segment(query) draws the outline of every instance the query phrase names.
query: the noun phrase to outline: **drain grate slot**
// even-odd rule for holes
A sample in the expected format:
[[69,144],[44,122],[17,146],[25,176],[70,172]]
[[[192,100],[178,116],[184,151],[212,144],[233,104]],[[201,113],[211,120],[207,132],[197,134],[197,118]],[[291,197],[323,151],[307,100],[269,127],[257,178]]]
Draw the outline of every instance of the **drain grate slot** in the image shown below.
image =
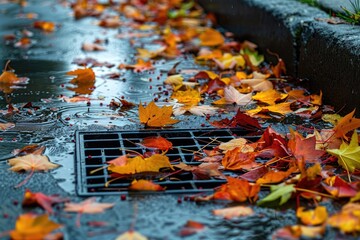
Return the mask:
[[[173,148],[166,153],[171,163],[175,165],[182,162],[188,165],[196,166],[202,163],[196,160],[201,156],[205,157],[203,150],[211,150],[222,142],[226,142],[237,137],[245,137],[251,141],[256,141],[259,136],[246,136],[247,132],[241,129],[172,129],[170,130],[154,130],[122,131],[90,132],[78,131],[76,134],[76,158],[77,180],[77,191],[80,196],[89,196],[119,194],[124,194],[128,193],[128,188],[133,179],[144,179],[151,180],[166,189],[163,193],[193,193],[206,192],[210,191],[226,182],[224,179],[211,178],[206,180],[199,180],[190,172],[182,172],[171,174],[167,173],[149,174],[139,174],[112,181],[108,187],[105,187],[105,183],[112,180],[110,173],[106,167],[106,162],[123,155],[127,153],[134,156],[133,151],[143,155],[147,150],[139,144],[144,138],[149,137],[160,136],[165,138],[173,144]],[[231,175],[231,173],[225,173],[225,175]]]

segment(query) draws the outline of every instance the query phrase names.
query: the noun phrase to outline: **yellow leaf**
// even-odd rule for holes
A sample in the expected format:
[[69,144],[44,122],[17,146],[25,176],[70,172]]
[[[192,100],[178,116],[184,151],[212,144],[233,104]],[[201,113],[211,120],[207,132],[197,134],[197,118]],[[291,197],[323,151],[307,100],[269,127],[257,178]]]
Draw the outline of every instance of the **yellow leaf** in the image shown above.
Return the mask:
[[198,90],[189,88],[190,89],[188,89],[184,91],[177,91],[172,93],[171,98],[179,100],[177,101],[188,105],[196,105],[200,102],[201,98],[200,93]]
[[225,53],[222,57],[218,58],[214,58],[213,60],[217,65],[220,69],[224,70],[225,69],[231,69],[239,67],[245,67],[245,62],[246,64],[244,57],[241,55],[233,55],[229,53]]
[[148,238],[144,236],[138,232],[137,232],[133,230],[128,230],[130,231],[125,232],[116,238],[115,240],[148,240]]
[[144,158],[140,156],[139,156],[132,158],[128,158],[126,164],[122,166],[117,166],[113,164],[108,165],[108,170],[120,174],[132,174],[146,172],[158,172],[162,168],[169,168],[173,169],[172,165],[170,164],[169,159],[167,156],[159,154],[155,154],[148,158]]
[[225,40],[221,33],[216,30],[212,28],[206,28],[204,32],[201,33],[199,37],[200,41],[200,45],[205,46],[209,46],[211,47],[223,44]]
[[226,219],[231,219],[237,217],[245,216],[249,216],[254,214],[254,211],[249,207],[239,206],[235,206],[237,207],[230,207],[222,209],[217,209],[213,210],[213,214],[215,215],[222,216]]
[[352,233],[359,232],[360,230],[360,204],[353,203],[349,203],[345,205],[344,205],[339,213],[337,213],[333,215],[329,218],[327,222],[330,226],[338,228],[343,232],[346,233]]
[[338,124],[338,123],[341,119],[342,117],[338,114],[323,114],[321,118],[323,121],[328,122],[334,125],[334,126]]
[[172,112],[172,106],[165,106],[160,108],[153,101],[149,103],[147,107],[143,107],[140,102],[139,109],[139,118],[141,123],[145,124],[145,126],[152,127],[162,127],[167,125],[171,125],[176,123],[180,121],[179,120],[173,119],[171,118]]
[[74,78],[69,82],[74,83],[90,83],[95,81],[95,74],[91,68],[85,68],[83,69],[79,69],[72,71],[67,72],[67,75],[71,75],[78,76]]
[[318,225],[322,224],[327,220],[328,216],[327,210],[326,207],[322,206],[318,206],[313,210],[307,210],[306,212],[304,207],[299,207],[296,214],[299,219],[300,217],[301,222],[306,225]]
[[146,49],[140,48],[137,49],[138,53],[137,57],[141,58],[142,59],[146,60],[158,57],[160,53],[161,54],[165,49],[165,47],[161,47],[163,48],[160,48],[156,50],[151,51]]
[[[9,84],[17,82],[19,79],[14,73],[13,71],[12,73],[10,66],[9,68],[10,59],[6,64],[2,74],[0,76],[0,83],[4,83]],[[9,70],[6,69],[10,68],[9,69]]]
[[340,138],[341,137],[345,139],[345,140],[349,140],[348,139],[346,135],[349,131],[356,129],[360,127],[360,119],[356,118],[353,117],[353,116],[355,112],[355,108],[353,111],[342,118],[334,128],[333,130],[335,131],[335,136]]
[[265,113],[270,112],[277,113],[283,115],[287,114],[292,112],[291,107],[290,109],[291,102],[284,102],[286,103],[282,103],[274,105],[263,107],[258,106],[257,108],[251,110],[245,111],[251,116],[252,116],[259,113]]
[[270,90],[265,91],[257,93],[257,94],[252,97],[255,101],[256,100],[260,101],[269,105],[275,105],[276,101],[279,101],[284,99],[289,95],[280,93],[274,89],[270,89]]
[[360,147],[358,144],[358,135],[356,131],[354,131],[349,145],[345,142],[342,143],[339,149],[328,149],[327,152],[337,157],[339,165],[341,165],[346,171],[350,172],[354,172],[356,168],[357,169],[360,169]]
[[46,236],[55,230],[61,227],[61,225],[54,222],[50,220],[47,214],[42,215],[38,215],[30,213],[26,213],[19,216],[16,222],[15,229],[10,232],[11,239],[16,240],[27,240],[42,239],[46,239]]
[[60,165],[49,162],[49,160],[47,156],[34,154],[29,154],[27,155],[18,157],[8,160],[8,164],[12,167],[9,169],[16,172],[23,171],[44,171],[56,168],[60,166]]

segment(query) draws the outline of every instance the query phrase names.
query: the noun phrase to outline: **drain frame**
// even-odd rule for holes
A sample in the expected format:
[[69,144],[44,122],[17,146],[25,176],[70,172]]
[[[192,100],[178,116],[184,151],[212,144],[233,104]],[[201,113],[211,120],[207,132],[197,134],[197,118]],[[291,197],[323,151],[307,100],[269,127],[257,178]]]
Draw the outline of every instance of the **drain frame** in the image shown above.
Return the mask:
[[[257,140],[259,136],[247,136],[250,133],[241,128],[225,128],[221,129],[209,128],[205,129],[151,129],[108,131],[76,131],[75,138],[76,145],[75,152],[76,193],[80,196],[92,196],[109,195],[161,193],[184,194],[194,194],[204,192],[213,192],[214,188],[226,183],[225,179],[212,178],[205,180],[188,179],[175,181],[167,179],[161,181],[152,179],[154,183],[156,183],[165,188],[165,191],[157,192],[148,192],[142,191],[138,192],[128,191],[128,187],[131,181],[127,180],[118,180],[106,187],[105,182],[112,179],[106,167],[94,174],[89,174],[92,170],[106,166],[106,162],[122,155],[126,154],[125,149],[144,153],[147,149],[136,144],[146,137],[155,136],[161,136],[173,143],[173,148],[169,150],[166,154],[172,162],[177,159],[186,164],[196,166],[202,163],[194,160],[194,153],[191,151],[198,151],[204,147],[210,150],[219,143],[211,143],[215,137],[217,141],[225,142],[238,137],[242,137],[253,141]],[[232,172],[224,172],[225,175],[232,175]]]

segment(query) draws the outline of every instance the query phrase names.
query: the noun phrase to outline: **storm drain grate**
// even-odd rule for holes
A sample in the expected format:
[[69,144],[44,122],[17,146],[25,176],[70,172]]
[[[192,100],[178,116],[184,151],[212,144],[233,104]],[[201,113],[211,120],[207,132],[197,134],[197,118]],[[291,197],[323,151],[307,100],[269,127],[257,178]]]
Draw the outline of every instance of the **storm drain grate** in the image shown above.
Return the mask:
[[[157,130],[121,131],[88,132],[78,131],[76,135],[76,157],[77,179],[77,193],[82,196],[124,194],[129,193],[127,189],[134,178],[139,178],[139,176],[132,176],[132,178],[120,179],[113,182],[106,188],[105,183],[112,179],[106,167],[96,172],[91,171],[107,166],[106,162],[120,156],[133,151],[143,154],[148,150],[138,145],[144,138],[152,136],[161,136],[172,142],[173,148],[166,153],[171,162],[177,163],[182,162],[186,164],[195,166],[201,164],[194,157],[194,151],[202,152],[203,149],[211,150],[213,147],[218,146],[218,141],[225,142],[237,137],[243,137],[248,133],[243,130],[239,129],[173,129],[169,130]],[[166,177],[146,175],[140,178],[150,180],[166,188],[165,193],[194,193],[210,191],[224,183],[225,179],[219,179],[213,178],[205,180],[194,180],[191,172],[182,172],[175,176]],[[247,137],[253,142],[258,137]],[[217,142],[214,142],[215,137]]]

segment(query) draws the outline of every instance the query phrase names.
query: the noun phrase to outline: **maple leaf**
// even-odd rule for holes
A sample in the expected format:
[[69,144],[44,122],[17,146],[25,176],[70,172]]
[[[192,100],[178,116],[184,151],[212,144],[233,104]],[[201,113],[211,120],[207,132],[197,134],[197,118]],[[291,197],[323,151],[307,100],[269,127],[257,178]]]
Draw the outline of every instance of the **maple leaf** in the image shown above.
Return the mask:
[[213,196],[214,199],[226,200],[240,202],[244,202],[248,200],[251,202],[255,202],[256,201],[258,197],[258,193],[260,190],[260,185],[256,184],[250,184],[248,181],[234,178],[230,177],[226,177],[228,182],[217,189]]
[[297,160],[303,160],[307,163],[312,163],[317,162],[320,157],[325,153],[323,150],[316,150],[315,145],[316,147],[316,138],[313,134],[313,136],[308,136],[307,138],[303,138],[299,133],[291,130],[291,138],[288,143],[288,147],[291,151],[294,156]]
[[53,22],[45,21],[35,21],[33,24],[34,28],[37,28],[47,32],[53,32],[55,29],[55,24]]
[[270,90],[260,92],[253,96],[252,99],[257,100],[261,102],[265,103],[269,105],[275,105],[276,101],[279,101],[284,99],[289,95],[280,93],[274,89],[268,89]]
[[285,103],[281,103],[269,106],[265,106],[261,107],[259,106],[255,109],[250,110],[246,111],[250,116],[252,116],[259,113],[275,113],[283,115],[293,112],[290,107],[290,104],[291,106],[292,102],[283,102]]
[[28,206],[36,204],[40,205],[43,209],[44,209],[50,214],[54,213],[51,207],[53,204],[60,203],[67,201],[69,200],[67,199],[52,195],[51,197],[40,192],[32,192],[28,189],[26,189],[24,196],[24,198],[22,204],[24,206]]
[[96,202],[96,198],[92,197],[85,200],[79,203],[65,203],[65,206],[64,211],[71,212],[77,212],[78,214],[76,224],[79,228],[80,224],[80,218],[83,213],[93,214],[97,213],[101,213],[105,211],[106,209],[111,208],[115,205],[112,203],[100,203]]
[[199,36],[200,42],[201,40],[200,45],[205,46],[214,46],[221,45],[223,44],[225,40],[221,33],[216,30],[212,28],[206,28]]
[[245,170],[249,170],[253,168],[258,166],[259,164],[255,162],[255,153],[251,152],[242,152],[243,147],[237,147],[232,150],[227,151],[224,156],[222,160],[222,165],[223,165],[225,169],[235,171],[245,169]]
[[253,78],[249,79],[241,79],[240,83],[243,84],[245,84],[251,87],[253,91],[267,91],[273,89],[273,85],[272,82],[266,79],[269,76],[257,72],[253,72]]
[[160,136],[152,136],[144,138],[141,142],[140,145],[145,147],[148,148],[158,149],[164,151],[168,151],[166,150],[172,149],[173,144],[165,138],[164,138]]
[[149,239],[138,232],[133,230],[128,230],[130,231],[127,231],[122,234],[115,239],[116,240],[147,240]]
[[139,118],[141,123],[145,124],[145,127],[162,127],[167,125],[171,125],[176,123],[180,121],[171,118],[172,112],[172,106],[168,106],[158,107],[153,101],[149,103],[147,107],[143,107],[140,102],[139,109]]
[[183,226],[184,227],[180,230],[179,235],[182,237],[189,236],[195,234],[204,230],[205,230],[205,225],[199,222],[194,221],[190,220]]
[[256,183],[258,184],[277,183],[281,182],[284,180],[298,168],[295,167],[291,167],[286,171],[275,171],[273,170],[269,171],[262,176],[261,178],[257,179]]
[[246,63],[244,57],[241,55],[233,55],[229,53],[224,53],[222,57],[218,58],[214,58],[213,60],[218,67],[223,70],[227,69],[231,69],[239,67],[244,68]]
[[250,216],[254,214],[254,212],[251,207],[237,206],[235,207],[231,207],[220,209],[216,209],[212,211],[214,215],[216,215],[224,217],[226,219],[231,219],[237,217],[246,216]]
[[226,86],[224,89],[224,98],[221,99],[217,101],[214,101],[213,104],[229,104],[246,105],[250,103],[251,103],[252,95],[252,93],[245,94],[241,94],[237,89],[232,86]]
[[[349,145],[345,142],[342,143],[339,149],[328,149],[327,152],[334,156],[338,157],[338,162],[346,171],[350,172],[354,172],[356,168],[357,169],[360,169],[360,148],[358,142],[358,135],[356,131],[354,131]],[[350,175],[349,177],[349,181],[350,179]]]
[[33,144],[25,146],[23,148],[19,149],[14,149],[12,152],[13,155],[18,156],[22,156],[30,154],[40,155],[44,152],[45,148],[45,146],[41,146],[36,144]]
[[283,60],[277,56],[278,60],[278,61],[277,65],[273,66],[271,66],[272,71],[274,75],[276,78],[280,78],[282,74],[286,74],[286,69],[285,64]]
[[137,63],[132,65],[126,64],[121,64],[117,67],[120,69],[132,69],[136,72],[140,72],[153,69],[154,68],[151,62],[152,61],[147,61],[147,62],[140,58],[137,61]]
[[158,57],[161,53],[165,51],[166,47],[162,47],[156,50],[149,50],[142,48],[137,48],[138,55],[137,56],[137,57],[143,59],[143,60],[147,60],[152,59]]
[[19,187],[26,183],[32,176],[35,171],[45,171],[59,167],[60,165],[49,162],[49,160],[47,156],[41,155],[30,154],[28,155],[22,156],[14,158],[8,160],[8,164],[12,167],[9,169],[16,172],[25,171],[30,171],[30,174],[20,183],[15,187]]
[[218,109],[219,108],[207,105],[202,105],[200,106],[182,106],[174,107],[173,112],[174,115],[177,116],[181,115],[187,112],[189,112],[195,115],[200,116],[211,116],[216,114]]
[[326,178],[322,185],[325,189],[325,190],[329,192],[332,196],[341,198],[342,197],[355,197],[358,192],[358,187],[355,185],[356,183],[352,185],[346,182],[338,176],[332,176],[334,177],[330,177]]
[[327,220],[328,216],[327,210],[326,207],[322,206],[317,206],[315,209],[311,210],[305,210],[305,208],[304,207],[300,207],[297,209],[296,216],[300,219],[303,224],[310,225],[318,225],[322,224]]
[[106,28],[117,28],[121,26],[122,24],[122,23],[119,18],[118,16],[109,16],[105,18],[100,20],[101,21],[97,24],[100,26]]
[[266,174],[269,170],[267,167],[263,166],[261,166],[239,176],[242,179],[246,180],[250,182],[255,182],[260,178]]
[[243,153],[249,152],[253,152],[254,150],[255,149],[248,145],[247,144],[247,140],[244,138],[235,138],[237,139],[233,139],[227,142],[222,143],[217,147],[221,150],[226,151],[232,150],[237,147],[239,147]]
[[0,83],[7,84],[14,84],[19,82],[23,82],[27,80],[27,78],[18,78],[16,74],[15,75],[14,71],[9,67],[10,59],[6,64],[2,73],[0,76]]
[[286,203],[291,197],[292,193],[296,191],[293,184],[286,185],[280,184],[278,185],[270,186],[271,193],[264,198],[257,202],[257,205],[264,205],[270,202],[280,199],[279,204],[280,205],[282,205]]
[[161,185],[156,184],[151,181],[141,179],[139,180],[134,180],[128,188],[129,190],[134,191],[163,191],[166,189],[160,186]]
[[360,119],[354,118],[353,116],[355,112],[355,110],[353,110],[353,111],[345,116],[340,120],[339,120],[337,125],[334,128],[335,136],[340,138],[341,137],[345,139],[346,140],[348,140],[348,137],[345,135],[350,131],[356,129],[360,127]]
[[224,178],[224,177],[223,173],[219,171],[220,164],[216,162],[212,162],[208,163],[203,163],[197,166],[190,166],[184,163],[180,163],[176,165],[173,166],[180,169],[181,169],[185,171],[189,171],[193,173],[194,175],[194,179],[209,179],[213,177],[220,178]]
[[74,83],[91,83],[95,82],[95,74],[91,68],[85,68],[83,69],[75,69],[77,70],[67,72],[67,75],[71,75],[78,76],[74,78],[69,82]]
[[95,43],[83,43],[81,49],[84,51],[90,52],[95,51],[103,51],[107,49],[99,44]]
[[146,172],[158,172],[162,168],[168,168],[173,169],[172,165],[170,164],[169,159],[167,156],[159,154],[155,154],[148,158],[143,158],[142,156],[138,156],[133,158],[127,158],[126,164],[124,165],[119,166],[114,164],[110,164],[107,169],[118,174],[132,174]]
[[345,205],[344,205],[339,213],[337,213],[333,215],[328,219],[327,224],[333,227],[338,228],[343,232],[346,233],[352,233],[359,232],[360,230],[360,204],[354,203],[349,203]]
[[10,231],[11,239],[18,240],[26,240],[43,239],[47,239],[47,236],[53,231],[61,227],[62,225],[56,223],[50,220],[47,214],[39,215],[34,214],[30,213],[26,213],[19,216],[17,220],[15,225],[15,229]]
[[183,103],[187,105],[197,105],[201,100],[200,92],[198,90],[189,88],[190,89],[188,89],[184,91],[175,91],[171,96],[171,98],[176,99],[179,101],[177,102]]
[[279,229],[275,231],[272,235],[272,239],[284,239],[293,240],[302,239],[302,237],[306,238],[315,239],[322,239],[326,229],[326,224],[319,226],[313,226],[297,225],[287,226]]

